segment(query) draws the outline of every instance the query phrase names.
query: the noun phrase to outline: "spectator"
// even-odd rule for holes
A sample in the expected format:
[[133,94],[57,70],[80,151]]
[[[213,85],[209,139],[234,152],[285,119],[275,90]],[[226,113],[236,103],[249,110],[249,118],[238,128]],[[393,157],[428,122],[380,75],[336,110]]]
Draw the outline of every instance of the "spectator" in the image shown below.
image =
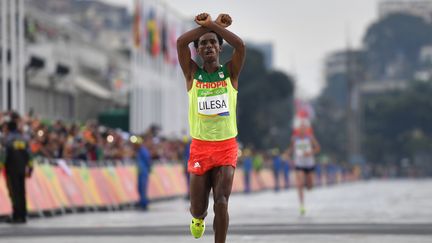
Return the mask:
[[280,173],[282,170],[282,160],[279,153],[279,149],[275,148],[271,151],[272,158],[273,172],[275,184],[274,185],[274,189],[276,192],[280,190],[280,181],[279,177]]
[[290,187],[290,166],[291,162],[289,159],[288,153],[286,151],[282,154],[281,158],[282,162],[282,167],[284,178],[284,188],[287,189]]
[[264,183],[261,176],[261,172],[264,166],[264,158],[262,154],[258,151],[255,151],[252,162],[253,162],[253,167],[256,174],[257,181],[260,187],[260,188],[264,188]]
[[186,135],[183,140],[184,149],[183,150],[183,167],[187,185],[187,190],[186,199],[188,199],[190,198],[189,191],[190,175],[187,170],[190,153],[190,145],[191,141]]
[[245,149],[244,152],[243,157],[243,161],[244,179],[244,192],[246,193],[250,193],[251,189],[251,176],[253,167],[252,154],[251,150],[249,149]]
[[139,200],[139,205],[142,210],[148,210],[148,206],[149,202],[147,193],[149,176],[151,171],[152,161],[151,152],[153,144],[152,143],[152,138],[149,134],[145,134],[142,140],[142,144],[136,142],[137,154],[138,180],[138,190],[140,199]]
[[[75,123],[67,124],[62,120],[57,120],[52,123],[42,120],[33,114],[22,118],[20,122],[19,127],[25,136],[29,137],[29,145],[31,153],[38,157],[52,159],[64,159],[67,161],[77,161],[94,162],[107,160],[112,161],[128,160],[135,157],[135,151],[130,140],[130,135],[124,131],[111,129],[98,125],[96,121],[90,120],[83,125]],[[183,153],[184,145],[181,139],[169,138],[161,136],[161,127],[152,124],[147,133],[153,138],[153,145],[150,152],[152,159],[164,162],[179,162],[183,157]],[[0,113],[0,123],[3,119],[3,113]]]
[[6,221],[10,223],[26,223],[27,214],[25,184],[25,177],[30,177],[32,173],[32,167],[30,161],[29,147],[27,139],[26,139],[18,128],[20,123],[20,118],[18,114],[11,111],[9,120],[7,124],[6,136],[4,140],[5,154],[5,163],[6,179],[12,206],[12,216]]

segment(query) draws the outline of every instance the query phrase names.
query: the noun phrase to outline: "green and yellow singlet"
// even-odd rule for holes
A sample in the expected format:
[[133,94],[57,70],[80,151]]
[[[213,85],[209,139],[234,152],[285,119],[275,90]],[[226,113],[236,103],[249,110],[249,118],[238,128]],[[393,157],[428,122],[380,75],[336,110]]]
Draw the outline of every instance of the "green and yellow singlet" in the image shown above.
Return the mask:
[[189,102],[189,124],[191,137],[197,139],[207,141],[220,141],[229,139],[237,136],[236,110],[237,96],[237,91],[232,85],[226,65],[221,65],[219,69],[213,73],[207,73],[200,67],[194,75],[192,87],[188,92]]

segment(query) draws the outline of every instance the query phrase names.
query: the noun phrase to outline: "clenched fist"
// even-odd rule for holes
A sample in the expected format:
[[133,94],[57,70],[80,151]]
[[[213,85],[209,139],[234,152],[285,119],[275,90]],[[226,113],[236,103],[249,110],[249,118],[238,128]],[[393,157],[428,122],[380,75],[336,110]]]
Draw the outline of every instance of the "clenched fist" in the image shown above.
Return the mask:
[[225,28],[226,28],[232,24],[232,17],[231,19],[230,15],[226,14],[220,14],[215,21],[215,23]]
[[195,22],[199,25],[200,25],[204,27],[208,26],[211,23],[212,19],[211,21],[211,16],[207,13],[200,13],[202,14],[198,14],[195,18]]

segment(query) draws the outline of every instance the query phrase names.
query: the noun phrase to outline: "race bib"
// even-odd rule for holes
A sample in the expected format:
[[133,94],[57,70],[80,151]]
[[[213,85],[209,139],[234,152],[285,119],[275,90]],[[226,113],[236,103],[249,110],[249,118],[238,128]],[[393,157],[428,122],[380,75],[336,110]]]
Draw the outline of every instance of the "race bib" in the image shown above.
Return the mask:
[[229,115],[228,97],[227,88],[216,88],[218,89],[206,90],[198,90],[198,113],[203,115],[212,116],[214,115],[227,116]]
[[295,150],[297,158],[298,157],[305,157],[303,156],[307,153],[311,153],[312,152],[312,148],[311,143],[307,140],[300,140],[299,142],[298,140],[295,146]]

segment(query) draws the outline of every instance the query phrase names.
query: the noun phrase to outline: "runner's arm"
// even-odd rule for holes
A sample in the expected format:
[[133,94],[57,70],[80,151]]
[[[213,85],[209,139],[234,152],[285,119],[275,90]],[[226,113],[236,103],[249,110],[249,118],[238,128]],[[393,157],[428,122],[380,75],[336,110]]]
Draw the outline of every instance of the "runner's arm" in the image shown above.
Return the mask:
[[[187,32],[180,36],[177,40],[177,49],[179,62],[188,85],[188,91],[190,88],[190,86],[193,79],[192,77],[195,71],[197,70],[198,66],[191,58],[191,55],[189,47],[190,43],[196,40],[204,34],[211,30],[203,26],[200,26]],[[221,21],[223,20],[218,18],[214,23],[216,25],[222,27],[220,28],[225,28],[229,26],[232,22]],[[195,22],[199,25],[199,19],[206,19],[207,17],[211,21],[210,15],[206,13],[202,13],[195,17]]]
[[312,153],[313,155],[318,154],[321,150],[321,149],[320,145],[315,137],[316,136],[312,136],[312,147],[313,145]]
[[205,28],[200,26],[184,33],[177,40],[177,47],[178,59],[184,75],[188,86],[189,91],[192,79],[192,76],[199,66],[192,60],[190,51],[189,44],[200,37],[202,35],[208,32],[209,30]]
[[210,16],[203,20],[196,20],[197,23],[207,28],[212,31],[216,32],[218,34],[231,45],[234,49],[233,55],[231,60],[227,63],[230,73],[231,77],[236,83],[240,73],[243,66],[245,57],[246,49],[245,45],[242,39],[235,34],[228,30],[223,27],[225,26],[217,23],[222,23],[226,26],[230,25],[232,21],[230,16],[227,14],[220,14],[215,22],[211,21]]

